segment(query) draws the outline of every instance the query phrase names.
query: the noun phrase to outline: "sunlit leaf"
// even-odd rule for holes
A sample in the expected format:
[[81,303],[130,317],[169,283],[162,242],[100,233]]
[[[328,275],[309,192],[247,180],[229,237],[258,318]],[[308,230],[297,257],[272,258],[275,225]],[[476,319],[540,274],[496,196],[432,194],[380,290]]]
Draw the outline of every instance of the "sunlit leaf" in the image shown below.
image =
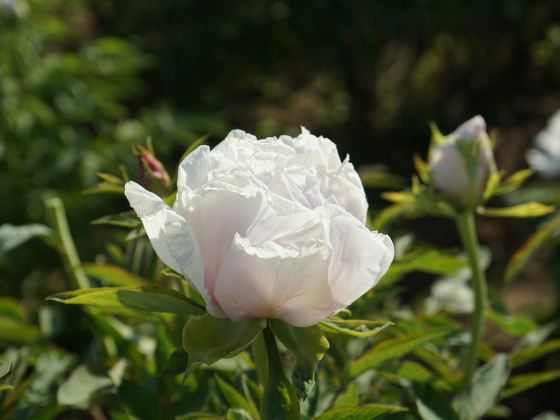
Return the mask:
[[533,175],[534,171],[531,169],[524,169],[514,173],[498,185],[494,190],[492,195],[500,195],[508,193],[513,191],[521,187],[529,177]]
[[471,384],[462,397],[457,401],[456,406],[460,420],[475,420],[483,417],[485,413],[492,408],[507,380],[509,375],[508,361],[506,355],[500,354],[491,361],[477,370],[474,376]]
[[557,236],[560,232],[560,213],[548,221],[543,227],[536,231],[520,249],[516,251],[508,263],[506,270],[504,279],[507,285],[518,275],[537,252],[553,238]]
[[317,324],[319,328],[328,333],[341,334],[362,338],[372,337],[376,335],[392,325],[392,322],[382,321],[358,320],[349,319],[349,320],[337,318],[338,317],[330,317]]
[[69,304],[101,306],[123,308],[146,312],[156,312],[173,313],[183,315],[198,315],[204,313],[204,309],[180,293],[170,289],[145,286],[136,286],[134,287],[108,287],[88,289],[80,289],[73,291],[59,293],[46,298],[49,300]]
[[114,382],[107,376],[96,375],[90,372],[87,367],[82,365],[75,369],[67,380],[59,387],[57,394],[57,402],[62,405],[81,406],[88,404],[91,399],[99,392],[112,386]]
[[119,267],[106,264],[87,263],[82,265],[82,267],[87,275],[99,279],[105,284],[111,286],[138,286],[146,283],[146,280]]
[[554,211],[556,207],[536,202],[530,202],[510,207],[496,208],[489,208],[479,207],[476,211],[483,216],[492,217],[515,218],[538,217],[548,214]]
[[391,339],[385,340],[373,347],[360,357],[349,364],[349,371],[352,376],[356,376],[365,371],[374,368],[387,361],[393,359],[400,357],[404,355],[418,347],[430,342],[436,341],[442,338],[451,332],[447,329],[436,329],[402,335]]

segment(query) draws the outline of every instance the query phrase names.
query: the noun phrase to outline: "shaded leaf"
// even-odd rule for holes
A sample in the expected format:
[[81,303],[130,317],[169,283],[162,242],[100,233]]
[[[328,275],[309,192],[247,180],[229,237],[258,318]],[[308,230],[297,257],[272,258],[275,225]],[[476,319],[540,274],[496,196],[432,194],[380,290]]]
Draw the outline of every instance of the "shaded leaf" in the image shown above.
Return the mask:
[[51,229],[45,225],[37,224],[30,224],[18,226],[7,224],[0,225],[0,255],[9,251],[19,246],[34,237],[41,236],[47,236],[51,234]]
[[194,368],[203,363],[209,365],[223,358],[233,357],[242,351],[253,341],[266,325],[265,321],[261,319],[252,319],[236,322],[227,319],[218,318],[205,314],[206,315],[194,316],[189,318],[183,330],[182,337],[183,348],[189,355],[189,365],[187,371],[190,373]]
[[532,348],[525,348],[517,351],[511,354],[510,359],[512,367],[517,367],[539,358],[554,352],[560,350],[560,339],[553,339],[555,340],[550,340]]
[[165,363],[159,374],[163,376],[174,376],[185,373],[187,369],[188,365],[189,357],[183,348],[178,348],[173,351]]
[[276,336],[296,358],[296,364],[292,373],[292,382],[295,388],[298,398],[305,400],[312,390],[315,383],[315,372],[317,365],[329,347],[329,343],[325,336],[320,329],[314,326],[303,328],[294,327],[277,320],[270,320],[269,324],[271,328]]
[[94,220],[90,224],[99,225],[108,225],[126,228],[133,229],[137,228],[141,226],[141,222],[139,218],[132,212],[121,213],[112,215],[108,215]]
[[556,380],[560,378],[560,370],[552,370],[550,371],[533,373],[521,374],[511,377],[501,395],[502,398],[508,398],[545,383]]
[[[219,389],[224,396],[227,401],[229,406],[233,408],[241,409],[249,415],[248,418],[259,418],[259,414],[257,409],[253,402],[247,399],[238,391],[232,386],[226,382],[218,376],[214,376]],[[236,414],[237,417],[231,417],[233,420],[238,418],[242,419],[248,417],[239,417],[240,414]]]
[[21,320],[14,319],[10,317],[6,317],[0,316],[0,342],[17,343],[30,343],[35,341],[40,338],[40,332],[38,328],[33,325]]
[[204,313],[204,309],[180,293],[173,290],[147,286],[138,286],[134,287],[111,287],[88,289],[80,289],[73,291],[59,293],[46,298],[50,300],[67,304],[74,304],[124,308],[147,312],[156,312],[173,313],[183,315],[196,315]]
[[318,420],[371,420],[383,417],[389,414],[404,412],[408,411],[405,407],[377,404],[371,404],[358,407],[338,407],[327,411],[315,419]]

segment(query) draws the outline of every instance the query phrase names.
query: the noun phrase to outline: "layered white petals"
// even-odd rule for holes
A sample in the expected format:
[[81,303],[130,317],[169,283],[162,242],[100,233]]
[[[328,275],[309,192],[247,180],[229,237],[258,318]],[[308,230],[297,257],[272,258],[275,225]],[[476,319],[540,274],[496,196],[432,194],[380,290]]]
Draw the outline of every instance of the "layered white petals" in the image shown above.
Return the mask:
[[157,254],[165,264],[189,278],[206,301],[207,309],[212,315],[237,320],[249,318],[276,318],[299,327],[312,325],[350,304],[375,285],[388,268],[394,254],[392,242],[387,236],[369,231],[364,225],[367,209],[367,200],[359,177],[348,159],[341,163],[335,145],[330,140],[314,136],[302,128],[302,133],[296,138],[285,136],[260,140],[240,130],[234,130],[214,150],[201,145],[183,161],[179,169],[176,201],[172,209],[156,196],[134,183],[126,184],[126,194],[132,206],[140,217]]
[[314,244],[302,244],[301,248],[286,247],[274,242],[267,242],[259,246],[253,246],[249,240],[236,235],[218,278],[216,286],[216,295],[228,317],[234,320],[263,317],[280,319],[290,324],[301,327],[312,325],[320,321],[335,311],[327,279],[328,275],[328,248]]

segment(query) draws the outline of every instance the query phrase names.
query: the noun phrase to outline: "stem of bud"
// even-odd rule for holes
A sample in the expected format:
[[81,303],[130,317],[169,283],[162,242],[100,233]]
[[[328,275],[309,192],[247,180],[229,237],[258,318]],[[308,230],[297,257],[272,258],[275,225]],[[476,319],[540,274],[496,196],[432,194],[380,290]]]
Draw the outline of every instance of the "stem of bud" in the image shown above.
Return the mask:
[[466,251],[468,260],[470,266],[472,279],[472,285],[474,293],[474,311],[472,316],[471,339],[465,362],[463,388],[468,387],[472,380],[473,375],[477,366],[479,349],[484,327],[484,319],[487,300],[487,287],[485,274],[480,265],[479,250],[479,245],[474,218],[474,213],[471,211],[467,211],[460,214],[456,217],[456,222],[464,250]]

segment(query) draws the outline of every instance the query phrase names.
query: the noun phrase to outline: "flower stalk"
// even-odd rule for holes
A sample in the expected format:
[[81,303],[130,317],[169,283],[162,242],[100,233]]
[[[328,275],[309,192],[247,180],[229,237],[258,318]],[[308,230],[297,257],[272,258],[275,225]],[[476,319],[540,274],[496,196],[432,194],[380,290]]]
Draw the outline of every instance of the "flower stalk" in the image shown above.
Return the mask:
[[65,270],[71,279],[74,287],[79,288],[87,288],[91,287],[89,280],[81,265],[81,262],[71,234],[62,200],[58,197],[52,197],[45,200],[45,205],[47,212],[47,216],[54,231],[57,240],[60,247],[59,251],[62,258]]
[[472,284],[474,295],[474,310],[472,319],[471,338],[465,361],[463,388],[468,387],[472,380],[473,375],[477,365],[479,349],[484,328],[484,317],[487,301],[487,286],[485,274],[480,265],[479,250],[479,244],[475,224],[473,211],[466,211],[456,215],[456,222],[463,247],[467,254],[468,262],[471,270]]

